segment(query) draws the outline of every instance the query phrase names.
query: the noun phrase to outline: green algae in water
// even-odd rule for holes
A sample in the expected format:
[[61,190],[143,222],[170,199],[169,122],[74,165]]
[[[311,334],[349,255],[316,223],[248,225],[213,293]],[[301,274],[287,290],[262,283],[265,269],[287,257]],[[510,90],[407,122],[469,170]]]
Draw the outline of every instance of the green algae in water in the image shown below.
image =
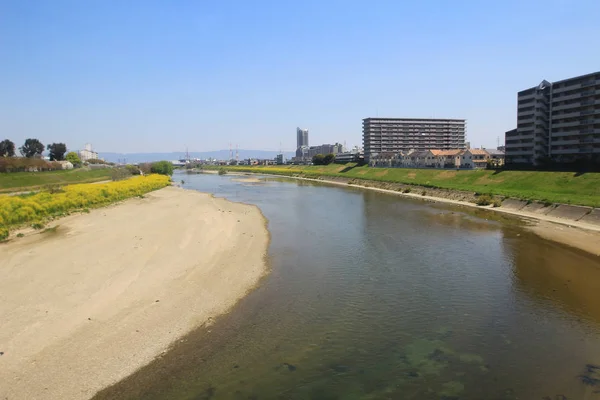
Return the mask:
[[483,364],[484,362],[483,358],[481,356],[474,354],[464,353],[459,356],[460,361],[471,364]]
[[438,393],[440,396],[453,397],[459,396],[464,390],[464,385],[462,382],[458,381],[449,381],[451,382],[447,382],[442,385],[442,390]]
[[447,357],[431,357],[435,354],[450,355],[454,352],[446,346],[442,341],[436,340],[432,341],[424,339],[418,339],[406,347],[406,359],[409,365],[417,370],[419,374],[432,375],[439,375],[441,371],[448,366]]

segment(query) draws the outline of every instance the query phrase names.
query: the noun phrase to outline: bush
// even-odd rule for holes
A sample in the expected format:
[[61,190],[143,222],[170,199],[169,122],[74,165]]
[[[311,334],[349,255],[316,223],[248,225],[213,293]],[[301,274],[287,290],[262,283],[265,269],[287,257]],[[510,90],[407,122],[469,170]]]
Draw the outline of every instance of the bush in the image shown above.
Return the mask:
[[150,163],[142,163],[138,165],[138,169],[140,170],[140,174],[148,175],[151,174],[152,164]]
[[157,174],[169,176],[172,176],[174,168],[172,163],[167,161],[160,161],[151,164],[151,172]]
[[227,173],[226,169],[222,168],[221,167],[218,171],[218,175],[225,175]]
[[43,187],[43,191],[47,192],[51,194],[59,193],[63,192],[62,187],[58,184],[48,184]]
[[42,159],[38,158],[12,157],[0,157],[0,173],[5,172],[32,172],[56,170],[61,170],[62,168],[61,164],[56,162],[48,162]]
[[426,196],[427,193],[424,189],[421,193],[422,196]]
[[477,205],[482,206],[486,206],[492,204],[494,200],[490,195],[481,195],[477,198],[476,203]]
[[496,198],[495,198],[492,203],[494,208],[500,207],[502,205],[502,201],[500,199]]
[[403,193],[409,193],[413,190],[410,188],[405,188],[403,191]]
[[101,184],[80,184],[65,186],[64,192],[56,193],[40,192],[31,196],[24,197],[16,196],[0,196],[0,238],[8,238],[8,227],[30,224],[39,229],[43,228],[43,221],[51,217],[64,215],[72,211],[101,206],[147,193],[169,185],[169,178],[161,175],[151,175],[147,177],[135,177],[124,181]]
[[126,165],[125,168],[132,175],[140,175],[141,173],[141,171],[137,166],[133,165]]
[[111,179],[114,181],[118,181],[126,179],[131,177],[131,175],[130,171],[126,168],[115,168],[111,173]]
[[73,152],[66,153],[65,160],[70,162],[72,163],[74,167],[80,167],[82,163],[82,162],[77,153]]

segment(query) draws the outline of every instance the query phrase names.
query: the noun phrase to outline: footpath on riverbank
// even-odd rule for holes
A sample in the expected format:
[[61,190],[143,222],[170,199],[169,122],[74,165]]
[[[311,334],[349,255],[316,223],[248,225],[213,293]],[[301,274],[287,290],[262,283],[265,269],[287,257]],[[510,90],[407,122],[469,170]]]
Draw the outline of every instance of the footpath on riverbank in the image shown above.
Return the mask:
[[191,330],[211,321],[216,316],[226,312],[268,272],[265,260],[269,237],[265,219],[257,207],[235,203],[206,194],[168,186],[139,198],[131,199],[119,204],[93,210],[88,214],[75,215],[53,221],[51,229],[45,233],[29,232],[25,236],[0,245],[0,318],[2,322],[0,333],[0,399],[88,399],[101,389],[129,375],[167,350],[169,346]]

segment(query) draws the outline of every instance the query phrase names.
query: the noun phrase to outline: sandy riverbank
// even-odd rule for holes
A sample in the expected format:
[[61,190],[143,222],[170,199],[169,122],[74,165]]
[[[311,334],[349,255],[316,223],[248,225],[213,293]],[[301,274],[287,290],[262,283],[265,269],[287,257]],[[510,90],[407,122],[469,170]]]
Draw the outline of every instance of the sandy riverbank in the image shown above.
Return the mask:
[[117,205],[54,221],[60,225],[55,233],[34,234],[0,245],[0,398],[12,400],[25,399],[88,399],[101,389],[127,376],[159,355],[184,334],[228,310],[256,284],[267,271],[265,259],[269,238],[264,218],[257,207],[230,202],[197,192],[170,187]]
[[542,238],[570,246],[600,257],[600,226],[578,221],[558,218],[542,214],[517,210],[511,210],[500,207],[496,208],[491,206],[483,207],[469,202],[438,197],[428,196],[424,196],[414,193],[404,193],[392,190],[378,188],[358,185],[354,184],[350,185],[346,182],[341,182],[324,179],[318,179],[262,174],[262,175],[295,179],[318,182],[348,187],[349,186],[423,200],[427,201],[444,203],[473,208],[491,210],[489,211],[513,215],[523,219],[527,222],[525,227]]

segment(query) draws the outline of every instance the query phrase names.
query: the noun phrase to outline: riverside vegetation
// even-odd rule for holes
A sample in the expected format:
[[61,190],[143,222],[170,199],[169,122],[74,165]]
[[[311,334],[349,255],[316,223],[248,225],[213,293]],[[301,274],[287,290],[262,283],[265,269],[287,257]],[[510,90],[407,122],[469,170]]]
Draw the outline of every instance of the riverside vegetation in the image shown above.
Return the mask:
[[7,239],[10,229],[29,224],[39,227],[43,227],[43,222],[50,218],[63,216],[74,211],[84,210],[105,205],[144,194],[168,186],[170,182],[170,176],[154,174],[147,176],[139,176],[124,180],[102,184],[77,184],[45,191],[34,194],[28,194],[17,196],[0,196],[0,240]]
[[77,183],[89,183],[111,179],[111,169],[107,168],[90,170],[80,169],[64,170],[37,172],[24,172],[0,173],[0,192],[4,192],[33,190],[48,185],[54,184],[63,185]]
[[550,203],[559,203],[600,207],[600,173],[547,172],[537,171],[467,170],[414,169],[404,168],[373,168],[350,163],[345,165],[335,164],[324,166],[232,166],[225,167],[230,171],[259,173],[310,178],[329,177],[353,179],[357,185],[362,180],[396,183],[426,187],[474,192],[489,195],[493,200],[494,196],[508,197]]

